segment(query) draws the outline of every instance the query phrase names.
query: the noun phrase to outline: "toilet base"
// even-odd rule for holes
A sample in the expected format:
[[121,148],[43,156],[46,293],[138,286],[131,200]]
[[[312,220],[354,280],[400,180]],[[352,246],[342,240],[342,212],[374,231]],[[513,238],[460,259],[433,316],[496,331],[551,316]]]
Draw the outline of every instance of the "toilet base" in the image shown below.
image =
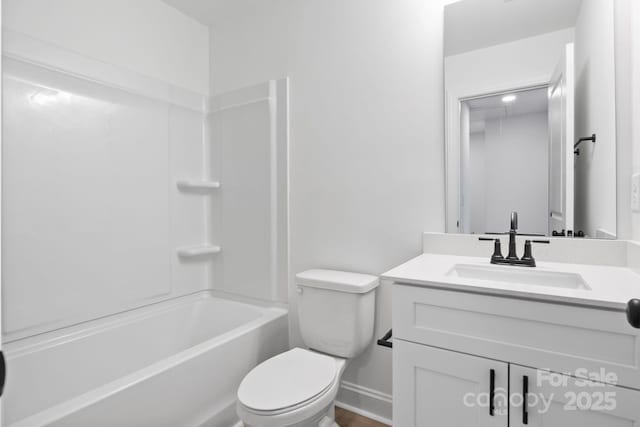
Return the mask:
[[[302,425],[299,427],[340,427],[336,422],[328,417],[325,417],[320,423],[315,426],[302,426]],[[250,427],[241,422],[239,422],[239,423],[233,426],[234,427]]]
[[328,417],[325,417],[320,423],[318,427],[340,427],[334,420]]
[[[300,423],[289,427],[340,427],[333,419],[328,416],[324,416],[319,423],[317,422]],[[240,422],[232,427],[253,427],[246,424]]]

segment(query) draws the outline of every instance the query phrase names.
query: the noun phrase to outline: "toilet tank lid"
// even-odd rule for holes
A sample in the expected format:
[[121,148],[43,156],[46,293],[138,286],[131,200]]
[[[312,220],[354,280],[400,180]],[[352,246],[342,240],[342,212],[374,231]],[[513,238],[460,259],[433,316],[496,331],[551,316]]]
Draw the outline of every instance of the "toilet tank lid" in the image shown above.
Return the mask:
[[378,277],[372,275],[324,269],[312,269],[296,274],[296,283],[298,286],[309,287],[332,290],[351,293],[366,293],[376,288],[379,283]]

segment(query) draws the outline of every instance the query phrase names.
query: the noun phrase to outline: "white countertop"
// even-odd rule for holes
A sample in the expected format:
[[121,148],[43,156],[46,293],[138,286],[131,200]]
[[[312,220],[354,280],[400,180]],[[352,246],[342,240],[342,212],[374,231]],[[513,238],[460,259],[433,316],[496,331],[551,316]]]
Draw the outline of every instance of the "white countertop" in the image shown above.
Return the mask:
[[[482,258],[478,257],[434,254],[426,253],[384,273],[381,278],[400,283],[431,287],[445,288],[454,290],[538,300],[560,303],[575,304],[618,310],[625,310],[629,300],[640,297],[640,275],[627,267],[547,262],[538,262],[535,271],[541,271],[579,274],[591,289],[578,289],[562,288],[474,279],[447,275],[457,265],[472,265],[492,267],[488,257]],[[527,269],[529,267],[497,266],[499,268]]]

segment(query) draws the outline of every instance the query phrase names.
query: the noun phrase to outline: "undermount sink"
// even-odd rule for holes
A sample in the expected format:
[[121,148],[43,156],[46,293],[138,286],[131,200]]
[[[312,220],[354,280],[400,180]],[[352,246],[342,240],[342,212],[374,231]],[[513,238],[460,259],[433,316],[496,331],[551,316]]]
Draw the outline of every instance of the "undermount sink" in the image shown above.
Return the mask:
[[488,265],[456,264],[447,272],[446,276],[485,281],[491,282],[559,288],[585,290],[591,289],[579,274],[573,273],[538,270],[534,268],[498,266]]

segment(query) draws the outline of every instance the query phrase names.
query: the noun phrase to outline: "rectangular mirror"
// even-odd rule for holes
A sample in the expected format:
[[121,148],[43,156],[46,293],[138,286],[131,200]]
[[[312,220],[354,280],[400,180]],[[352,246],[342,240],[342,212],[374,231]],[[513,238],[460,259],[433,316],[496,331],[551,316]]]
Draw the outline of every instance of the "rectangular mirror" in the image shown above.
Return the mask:
[[446,158],[447,178],[446,183],[447,231],[453,233],[501,233],[508,230],[510,213],[515,210],[519,216],[519,234],[616,239],[616,147],[615,106],[614,0],[461,0],[445,7],[445,46]]

